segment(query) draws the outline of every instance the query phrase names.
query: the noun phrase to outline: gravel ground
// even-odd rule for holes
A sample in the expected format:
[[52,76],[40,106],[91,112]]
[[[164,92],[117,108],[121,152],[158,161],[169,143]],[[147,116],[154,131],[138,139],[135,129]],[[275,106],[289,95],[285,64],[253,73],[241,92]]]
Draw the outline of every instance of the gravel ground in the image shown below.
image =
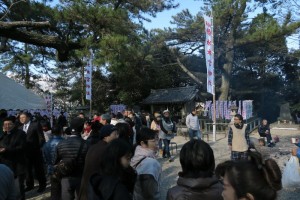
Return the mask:
[[[173,162],[169,162],[168,160],[160,158],[158,159],[161,164],[163,168],[161,188],[161,200],[165,200],[168,189],[176,185],[177,175],[181,169],[178,156],[179,156],[179,152],[183,144],[187,142],[186,138],[181,136],[176,136],[173,141],[177,143],[177,154],[174,147],[174,154],[175,158]],[[282,171],[290,156],[291,148],[295,146],[290,143],[290,137],[300,137],[300,130],[279,130],[271,129],[272,136],[278,135],[280,142],[274,147],[273,147],[271,152],[270,157],[276,160]],[[230,159],[230,152],[227,146],[227,137],[223,134],[219,134],[221,135],[217,135],[217,142],[212,142],[211,136],[209,143],[214,151],[216,165],[226,160]],[[300,185],[299,188],[295,188],[283,189],[278,192],[278,200],[300,200]],[[36,200],[40,200],[49,199],[50,193],[49,185],[46,192],[38,195],[35,191],[33,191],[26,193],[26,199]],[[258,138],[258,134],[255,130],[250,136]],[[274,124],[270,127],[278,127],[278,125]]]

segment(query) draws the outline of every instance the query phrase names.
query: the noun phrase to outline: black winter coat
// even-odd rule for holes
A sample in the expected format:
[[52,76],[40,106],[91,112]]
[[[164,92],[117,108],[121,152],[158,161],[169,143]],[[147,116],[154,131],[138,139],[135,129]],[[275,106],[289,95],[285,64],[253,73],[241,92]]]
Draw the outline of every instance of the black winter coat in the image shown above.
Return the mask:
[[[43,133],[41,125],[37,122],[30,122],[30,124],[27,130],[26,136],[27,146],[26,148],[28,156],[32,156],[33,153],[40,152],[41,149],[45,142],[45,138]],[[23,125],[18,129],[23,130]]]
[[168,190],[167,196],[167,200],[201,200],[199,199],[208,200],[221,200],[223,199],[222,194],[223,189],[222,185],[218,180],[218,179],[214,177],[204,178],[189,178],[179,177],[178,181],[177,182],[177,186],[174,187]]
[[10,134],[4,134],[0,136],[0,147],[7,149],[2,153],[0,153],[0,163],[7,165],[14,173],[15,176],[22,175],[20,174],[25,174],[26,170],[26,159],[25,155],[26,141],[26,133],[21,130],[17,129],[13,129]]
[[74,166],[76,170],[69,176],[72,177],[81,177],[82,175],[85,161],[85,157],[87,153],[87,145],[83,139],[79,136],[77,135],[73,135],[68,138],[58,143],[54,159],[56,164],[65,159],[76,159],[81,143],[83,142],[83,146],[80,154],[77,161],[77,165],[75,166]]
[[129,192],[126,186],[122,183],[118,177],[103,175],[96,174],[91,177],[91,179],[89,185],[89,192],[88,196],[89,196],[88,200],[132,200],[133,198],[131,194]]

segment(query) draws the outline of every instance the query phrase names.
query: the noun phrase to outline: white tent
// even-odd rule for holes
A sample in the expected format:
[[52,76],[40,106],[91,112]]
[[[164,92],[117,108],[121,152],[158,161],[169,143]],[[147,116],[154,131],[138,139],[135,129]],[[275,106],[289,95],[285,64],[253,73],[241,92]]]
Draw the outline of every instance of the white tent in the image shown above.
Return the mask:
[[22,109],[20,110],[27,109],[46,109],[47,107],[44,99],[41,97],[35,94],[31,91],[27,89],[13,80],[4,75],[4,74],[0,73],[0,109],[7,109],[5,110],[12,109]]

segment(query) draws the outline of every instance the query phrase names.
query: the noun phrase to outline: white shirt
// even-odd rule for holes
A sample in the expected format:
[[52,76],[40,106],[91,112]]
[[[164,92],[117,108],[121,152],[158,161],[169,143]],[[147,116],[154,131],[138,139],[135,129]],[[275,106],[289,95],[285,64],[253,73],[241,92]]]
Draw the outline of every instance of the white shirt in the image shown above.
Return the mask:
[[191,112],[186,118],[186,126],[190,129],[195,130],[199,130],[200,128],[199,119],[198,121],[198,116],[196,115],[193,116]]
[[23,125],[23,130],[26,134],[28,130],[28,128],[30,125],[30,120],[28,123]]

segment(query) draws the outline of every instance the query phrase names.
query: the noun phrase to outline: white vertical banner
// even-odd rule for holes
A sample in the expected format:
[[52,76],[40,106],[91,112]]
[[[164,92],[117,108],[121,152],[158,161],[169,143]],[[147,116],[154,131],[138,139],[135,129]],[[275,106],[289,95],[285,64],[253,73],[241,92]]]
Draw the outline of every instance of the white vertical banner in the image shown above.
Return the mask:
[[50,118],[50,124],[52,128],[53,126],[53,98],[52,93],[45,95],[45,97],[44,98],[47,106],[47,110],[46,110],[48,118],[49,116]]
[[213,34],[213,30],[212,17],[211,17],[204,15],[205,31],[206,35],[205,46],[205,53],[207,72],[207,92],[213,94],[214,96],[214,90],[213,88],[215,83],[214,82],[214,53]]
[[87,64],[85,71],[86,89],[86,98],[87,100],[91,100],[92,98],[92,54],[88,62],[88,66]]

